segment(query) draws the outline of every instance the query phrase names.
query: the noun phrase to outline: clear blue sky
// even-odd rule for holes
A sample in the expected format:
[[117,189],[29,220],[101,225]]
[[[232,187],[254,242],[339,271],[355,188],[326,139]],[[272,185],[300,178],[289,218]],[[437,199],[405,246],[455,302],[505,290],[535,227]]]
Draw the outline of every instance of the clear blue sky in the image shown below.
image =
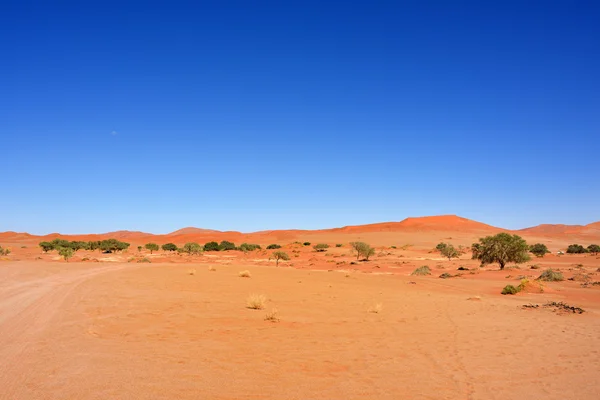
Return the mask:
[[124,229],[163,233],[186,226],[245,231],[285,228],[320,228],[405,219],[409,216],[455,214],[510,229],[545,223],[586,224],[600,219],[600,5],[592,1],[361,1],[235,1],[193,2],[105,1],[51,2],[3,1],[0,5],[1,62],[0,67],[0,231],[83,233]]

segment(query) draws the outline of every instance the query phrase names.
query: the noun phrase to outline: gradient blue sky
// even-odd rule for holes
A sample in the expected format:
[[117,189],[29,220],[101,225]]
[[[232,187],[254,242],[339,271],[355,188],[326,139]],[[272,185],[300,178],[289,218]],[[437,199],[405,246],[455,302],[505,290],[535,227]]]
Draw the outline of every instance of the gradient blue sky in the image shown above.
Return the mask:
[[318,1],[110,2],[4,2],[0,3],[1,64],[0,139],[0,231],[83,233],[125,229],[164,233],[186,226],[245,231],[285,228],[320,228],[405,219],[409,216],[455,214],[506,228],[520,228],[543,223],[586,224],[600,219],[600,3],[589,1],[488,1],[326,2]]

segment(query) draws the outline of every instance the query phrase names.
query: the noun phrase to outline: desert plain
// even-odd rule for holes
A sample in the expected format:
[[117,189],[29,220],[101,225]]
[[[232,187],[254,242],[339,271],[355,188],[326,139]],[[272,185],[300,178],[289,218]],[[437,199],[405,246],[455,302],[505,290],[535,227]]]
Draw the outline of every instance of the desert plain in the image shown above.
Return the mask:
[[[600,244],[600,222],[582,226],[544,225],[512,232],[456,216],[409,218],[404,221],[315,231],[268,231],[247,234],[188,228],[165,235],[123,231],[97,235],[33,235],[11,232],[0,233],[0,245],[12,252],[0,258],[0,400],[51,399],[577,399],[600,399],[600,256],[589,254],[556,254],[571,244]],[[467,252],[451,262],[434,250],[440,241],[468,247],[480,237],[506,231],[522,236],[530,244],[545,243],[552,253],[500,270],[497,264],[483,266]],[[209,252],[193,255],[135,249],[146,243],[204,243],[212,240],[280,245],[291,258],[276,265],[270,250]],[[81,250],[67,262],[54,252],[43,253],[37,243],[59,237],[71,240],[98,240],[111,237],[131,243],[128,251],[111,254]],[[351,241],[365,241],[377,249],[369,261],[357,261],[350,248]],[[541,282],[535,280],[547,267],[562,272],[565,281]],[[516,295],[500,294],[506,284],[517,285],[526,278],[532,284]],[[247,307],[250,296],[258,296],[264,304],[258,310]],[[554,302],[580,308],[584,313],[545,305]],[[427,264],[432,275],[415,276],[410,273]],[[326,252],[316,252],[311,245],[329,243]]]

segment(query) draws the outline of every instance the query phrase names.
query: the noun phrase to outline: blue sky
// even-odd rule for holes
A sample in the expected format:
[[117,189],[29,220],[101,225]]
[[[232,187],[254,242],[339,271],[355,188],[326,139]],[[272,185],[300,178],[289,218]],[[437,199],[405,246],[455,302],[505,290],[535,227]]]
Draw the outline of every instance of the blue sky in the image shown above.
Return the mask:
[[1,231],[84,233],[125,229],[164,233],[186,226],[245,231],[286,228],[319,228],[397,220],[410,216],[455,214],[512,229],[544,223],[586,224],[600,219],[599,150],[600,124],[600,6],[590,1],[251,2],[247,1],[181,2],[5,2],[0,3],[0,29],[2,44],[0,113]]

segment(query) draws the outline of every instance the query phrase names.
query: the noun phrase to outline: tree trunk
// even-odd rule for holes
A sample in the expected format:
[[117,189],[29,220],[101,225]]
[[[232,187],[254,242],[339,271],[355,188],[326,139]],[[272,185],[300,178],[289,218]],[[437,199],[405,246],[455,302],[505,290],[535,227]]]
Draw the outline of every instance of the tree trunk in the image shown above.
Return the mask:
[[276,258],[276,267],[278,267],[278,264],[279,260],[280,259]]
[[500,264],[500,270],[503,270],[505,265],[505,263],[501,261],[499,262]]

